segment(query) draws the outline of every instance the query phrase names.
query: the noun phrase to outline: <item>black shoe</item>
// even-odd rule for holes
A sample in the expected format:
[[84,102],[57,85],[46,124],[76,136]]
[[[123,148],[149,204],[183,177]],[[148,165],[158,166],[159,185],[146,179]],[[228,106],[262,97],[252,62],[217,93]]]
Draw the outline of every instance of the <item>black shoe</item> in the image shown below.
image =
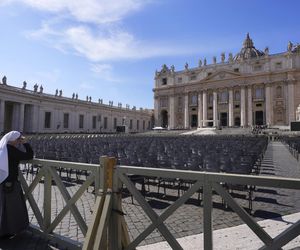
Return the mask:
[[8,234],[0,236],[0,239],[3,240],[7,240],[11,239],[15,237],[15,234]]

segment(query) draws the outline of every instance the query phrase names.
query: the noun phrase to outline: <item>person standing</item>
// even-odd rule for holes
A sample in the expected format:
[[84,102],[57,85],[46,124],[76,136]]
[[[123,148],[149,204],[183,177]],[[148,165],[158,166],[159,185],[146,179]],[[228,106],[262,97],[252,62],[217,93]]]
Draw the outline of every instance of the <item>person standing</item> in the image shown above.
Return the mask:
[[[0,141],[0,238],[6,238],[11,237],[19,233],[28,227],[29,224],[28,213],[23,192],[19,181],[18,180],[18,166],[21,160],[29,160],[33,158],[33,151],[30,145],[26,141],[25,137],[23,137],[19,131],[11,131],[3,136],[3,137]],[[18,149],[18,145],[23,145],[25,149],[25,152]]]

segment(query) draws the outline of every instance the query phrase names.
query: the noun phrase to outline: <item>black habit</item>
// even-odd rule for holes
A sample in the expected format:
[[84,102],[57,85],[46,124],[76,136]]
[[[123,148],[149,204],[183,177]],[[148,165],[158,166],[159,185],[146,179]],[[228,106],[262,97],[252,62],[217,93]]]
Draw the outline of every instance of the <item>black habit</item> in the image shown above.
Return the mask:
[[23,192],[19,181],[18,180],[18,166],[21,160],[29,160],[33,158],[33,152],[31,146],[27,143],[23,144],[24,145],[26,152],[24,152],[13,146],[7,143],[9,174],[3,183],[0,184],[0,236],[13,235],[18,233],[27,228],[29,224],[28,213],[25,201]]

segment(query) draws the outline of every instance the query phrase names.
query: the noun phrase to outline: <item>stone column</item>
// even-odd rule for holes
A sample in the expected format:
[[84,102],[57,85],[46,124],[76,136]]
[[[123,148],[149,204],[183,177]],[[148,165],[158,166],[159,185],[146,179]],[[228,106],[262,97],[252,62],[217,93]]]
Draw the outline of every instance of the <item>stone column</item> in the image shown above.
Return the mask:
[[266,118],[266,123],[267,125],[271,125],[272,123],[272,117],[271,112],[272,108],[271,101],[271,88],[269,84],[267,84],[265,88],[265,102]]
[[175,98],[174,96],[170,96],[169,99],[169,115],[170,119],[169,128],[171,129],[175,129]]
[[40,110],[39,106],[35,105],[34,105],[32,109],[32,117],[31,126],[31,130],[33,133],[37,133],[41,132],[40,127],[40,116],[39,118],[40,114]]
[[184,125],[185,129],[189,129],[190,125],[189,127],[189,116],[188,107],[189,109],[188,102],[188,94],[185,95],[184,108]]
[[19,130],[19,123],[20,105],[18,103],[14,102],[13,104],[12,113],[12,121],[11,128],[8,129],[12,130]]
[[228,122],[229,127],[232,127],[234,125],[233,112],[233,89],[229,89],[229,101],[228,105],[229,115],[228,114],[229,118],[229,124]]
[[290,126],[290,123],[295,121],[295,109],[294,96],[295,92],[294,87],[294,82],[292,81],[288,81],[288,121]]
[[22,132],[23,132],[24,128],[24,117],[25,105],[22,103],[20,103],[19,118],[19,131]]
[[4,122],[5,116],[4,117],[5,108],[5,100],[0,100],[0,133],[4,132],[4,123],[5,121]]
[[158,97],[155,97],[154,102],[154,126],[160,126],[159,121],[159,101]]
[[207,125],[207,120],[206,122],[207,118],[207,92],[208,91],[204,90],[202,95],[203,97],[203,126],[206,127]]
[[198,127],[203,127],[203,122],[202,124],[203,116],[203,106],[202,99],[202,95],[199,91],[198,96]]
[[248,86],[248,126],[252,126],[253,124],[253,117],[252,102],[252,87],[250,86]]
[[245,127],[246,123],[246,102],[245,91],[245,87],[241,87],[241,92],[240,90],[241,96],[241,101],[240,105],[241,113],[241,127]]
[[215,90],[213,93],[213,121],[214,119],[213,124],[214,125],[212,126],[217,127],[219,122],[218,119],[218,106],[217,93]]

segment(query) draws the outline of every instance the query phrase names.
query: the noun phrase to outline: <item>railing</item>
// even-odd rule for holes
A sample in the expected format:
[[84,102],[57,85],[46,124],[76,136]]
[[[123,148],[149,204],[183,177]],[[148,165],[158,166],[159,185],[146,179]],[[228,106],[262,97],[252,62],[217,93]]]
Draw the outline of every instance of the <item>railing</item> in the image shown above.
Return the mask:
[[[135,249],[156,227],[169,244],[172,249],[183,249],[166,226],[164,222],[198,190],[203,189],[203,212],[204,250],[213,249],[212,218],[212,202],[213,190],[219,194],[233,211],[238,214],[241,218],[265,245],[260,249],[279,249],[299,235],[300,229],[300,220],[273,239],[232,197],[223,184],[233,184],[292,189],[300,190],[300,179],[240,175],[163,169],[125,166],[117,166],[114,158],[101,157],[100,167],[95,165],[42,160],[32,160],[31,164],[39,164],[41,169],[29,187],[24,178],[21,178],[26,197],[29,201],[43,233],[49,236],[57,224],[70,209],[86,238],[82,249]],[[172,178],[176,179],[194,181],[191,187],[159,216],[155,212],[147,202],[141,193],[130,179],[129,175],[140,175],[152,177]],[[148,216],[152,222],[137,238],[130,242],[126,225],[122,212],[121,199],[122,182],[124,184]],[[63,167],[82,169],[88,169],[92,173],[73,197],[69,195],[54,168]],[[97,196],[91,224],[87,227],[76,207],[75,203],[83,192],[93,181],[97,182],[95,186]],[[51,203],[49,197],[51,193],[51,182],[53,178],[67,204],[58,216],[51,222]],[[31,193],[36,184],[40,181],[43,175],[45,179],[44,204],[44,218],[41,214]],[[78,249],[82,245],[77,245]]]
[[[61,244],[65,247],[72,249],[81,249],[82,245],[77,242],[53,233],[54,230],[63,219],[69,211],[74,217],[83,235],[86,235],[88,227],[86,223],[75,204],[81,197],[88,187],[94,183],[95,187],[95,190],[99,190],[100,182],[100,169],[99,165],[93,164],[89,164],[37,159],[24,163],[27,169],[33,166],[37,167],[37,173],[29,185],[21,172],[19,175],[20,181],[24,191],[25,197],[28,201],[36,219],[39,227],[31,225],[31,230],[44,236],[50,240]],[[88,171],[89,173],[86,180],[82,184],[75,194],[71,196],[58,173],[58,168],[62,168],[66,170],[71,169],[75,170]],[[53,180],[65,202],[65,205],[57,216],[52,220],[51,208],[52,186]],[[33,196],[33,191],[42,180],[44,185],[43,202],[42,212]]]

